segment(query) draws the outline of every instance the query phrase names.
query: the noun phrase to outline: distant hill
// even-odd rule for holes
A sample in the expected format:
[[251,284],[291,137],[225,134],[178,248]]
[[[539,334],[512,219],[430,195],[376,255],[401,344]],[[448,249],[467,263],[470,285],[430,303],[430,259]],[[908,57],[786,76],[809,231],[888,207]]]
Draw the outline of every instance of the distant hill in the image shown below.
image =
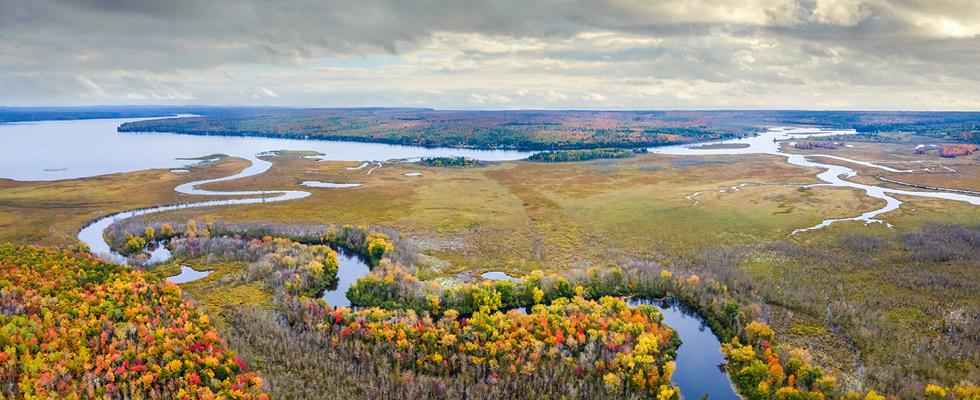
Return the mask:
[[267,107],[218,107],[196,106],[92,106],[90,107],[0,107],[0,123],[9,122],[25,122],[51,120],[111,119],[118,118],[144,118],[173,116],[179,114],[210,115],[223,115],[274,109]]
[[0,122],[110,118],[166,117],[178,114],[193,114],[199,117],[175,119],[171,118],[125,123],[118,129],[123,132],[172,132],[185,134],[247,136],[375,142],[433,147],[494,148],[542,150],[645,147],[730,138],[753,134],[769,126],[798,125],[850,129],[872,134],[878,132],[905,132],[970,143],[980,143],[980,112],[799,111],[795,110],[645,111],[529,110],[507,111],[466,111],[419,108],[368,108],[312,109],[265,107],[155,106],[100,106],[96,107],[0,107]]
[[537,150],[542,149],[575,149],[613,147],[641,147],[730,138],[754,133],[759,128],[729,125],[715,127],[714,120],[733,116],[728,112],[612,111],[446,111],[423,109],[294,109],[254,111],[188,118],[133,122],[122,125],[118,130],[126,132],[171,132],[202,135],[229,135],[376,142],[433,147],[498,148]]

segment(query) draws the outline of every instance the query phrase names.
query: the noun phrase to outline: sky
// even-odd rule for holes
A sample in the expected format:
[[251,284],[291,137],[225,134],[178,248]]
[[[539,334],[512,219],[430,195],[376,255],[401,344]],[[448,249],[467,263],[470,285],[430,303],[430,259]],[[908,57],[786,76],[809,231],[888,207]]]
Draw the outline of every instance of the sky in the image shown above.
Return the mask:
[[315,107],[427,107],[439,109],[793,109],[834,110],[980,110],[980,1],[969,0],[418,0],[0,0],[0,106],[135,105],[261,105]]

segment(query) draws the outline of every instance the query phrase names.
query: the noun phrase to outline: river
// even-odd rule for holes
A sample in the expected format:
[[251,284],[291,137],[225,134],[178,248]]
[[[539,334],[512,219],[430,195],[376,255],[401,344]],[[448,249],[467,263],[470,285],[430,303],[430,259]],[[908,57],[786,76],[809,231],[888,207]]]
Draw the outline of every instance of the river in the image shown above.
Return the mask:
[[687,400],[701,399],[707,393],[709,400],[740,400],[727,375],[720,366],[727,362],[720,351],[722,344],[706,325],[704,319],[686,308],[676,300],[670,299],[661,300],[637,298],[630,298],[626,300],[630,306],[645,305],[653,305],[658,307],[663,315],[665,324],[676,331],[682,341],[681,346],[677,349],[676,368],[671,379],[680,388],[683,398]]
[[[880,215],[898,209],[902,202],[891,195],[901,195],[927,197],[966,202],[975,205],[980,205],[980,197],[960,193],[915,191],[898,189],[893,189],[857,183],[846,179],[857,176],[857,171],[844,166],[816,162],[809,159],[819,157],[834,159],[853,164],[880,169],[889,172],[911,172],[915,170],[900,170],[872,162],[855,160],[833,155],[804,155],[781,152],[781,146],[785,141],[797,139],[845,134],[854,134],[854,130],[827,130],[816,128],[772,128],[767,132],[751,137],[712,143],[709,145],[724,144],[740,144],[746,146],[741,148],[711,148],[699,149],[703,144],[692,144],[650,148],[648,152],[656,154],[693,156],[706,155],[727,155],[768,154],[786,157],[788,164],[825,169],[815,176],[826,183],[810,185],[789,185],[807,187],[826,186],[861,189],[869,196],[884,200],[887,204],[880,209],[868,211],[857,216],[847,218],[827,219],[814,226],[795,229],[789,235],[825,227],[839,221],[862,221],[866,223],[887,223],[877,218]],[[732,187],[732,191],[737,191],[739,187]],[[693,197],[703,191],[688,197]]]
[[125,264],[125,259],[110,249],[103,239],[102,231],[117,220],[163,211],[208,206],[249,204],[292,200],[309,196],[310,192],[294,190],[268,191],[235,191],[221,192],[198,189],[200,185],[261,174],[271,167],[273,163],[257,158],[261,154],[276,150],[312,150],[323,154],[311,158],[321,160],[346,161],[417,159],[424,157],[465,157],[488,161],[514,160],[526,158],[531,152],[507,150],[480,150],[449,148],[429,148],[371,143],[242,137],[182,135],[163,133],[120,133],[115,129],[124,122],[146,119],[99,119],[93,120],[52,121],[0,124],[0,139],[6,144],[0,148],[0,178],[34,181],[69,179],[158,168],[182,168],[200,162],[186,159],[214,154],[224,154],[248,159],[252,165],[231,176],[187,183],[176,187],[175,191],[186,194],[223,196],[232,195],[255,196],[248,199],[218,200],[134,210],[107,216],[83,228],[78,235],[80,241],[88,244],[94,253],[114,262]]
[[337,248],[338,272],[337,277],[324,291],[321,297],[326,300],[328,305],[332,307],[351,307],[351,302],[346,296],[347,289],[356,282],[358,278],[365,276],[370,272],[370,268],[367,262],[353,251],[343,248]]

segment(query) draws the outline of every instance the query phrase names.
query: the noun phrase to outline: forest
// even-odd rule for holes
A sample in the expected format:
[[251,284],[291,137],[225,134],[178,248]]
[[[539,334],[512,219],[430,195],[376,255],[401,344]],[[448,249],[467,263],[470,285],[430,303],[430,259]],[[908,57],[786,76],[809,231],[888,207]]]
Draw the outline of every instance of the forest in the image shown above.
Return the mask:
[[563,162],[584,161],[596,159],[628,158],[640,154],[648,152],[646,148],[627,149],[611,148],[599,148],[601,149],[544,151],[532,154],[528,159],[531,161],[550,162]]
[[[301,280],[274,278],[275,274],[255,272],[266,268],[288,278],[299,272],[298,263],[275,262],[289,256],[300,260],[310,246],[268,236],[261,240],[249,238],[247,224],[222,231],[236,230],[236,236],[209,236],[187,229],[196,225],[189,220],[171,246],[179,260],[207,258],[210,263],[235,260],[250,261],[241,274],[222,277],[221,284],[235,285],[259,278],[273,293],[275,308],[233,307],[224,315],[229,341],[244,353],[243,359],[269,375],[272,394],[293,398],[303,397],[304,389],[280,383],[300,379],[317,381],[303,363],[268,363],[269,358],[288,359],[292,353],[316,351],[313,360],[344,360],[337,368],[355,368],[373,377],[331,392],[341,396],[362,396],[383,392],[421,398],[506,398],[516,393],[585,398],[608,396],[676,398],[668,380],[671,354],[678,341],[668,332],[655,333],[661,350],[644,357],[642,326],[656,328],[659,315],[652,307],[628,308],[618,297],[674,298],[704,316],[709,327],[726,344],[723,350],[732,362],[728,368],[741,392],[751,399],[784,399],[854,398],[857,394],[844,392],[832,377],[826,375],[805,350],[775,343],[772,329],[755,319],[761,316],[758,304],[750,304],[750,297],[711,278],[674,276],[669,270],[652,270],[650,266],[604,269],[594,268],[561,276],[534,271],[516,282],[496,281],[446,287],[418,280],[395,256],[395,248],[405,245],[367,227],[326,228],[319,236],[308,227],[299,229],[306,240],[346,245],[372,258],[373,272],[360,280],[346,292],[354,305],[371,308],[357,312],[344,308],[333,308],[296,286]],[[627,329],[620,338],[605,336],[605,330],[616,325]],[[638,316],[644,318],[641,325],[617,325],[616,320],[631,321]],[[384,240],[384,251],[373,251],[370,242]],[[548,328],[533,325],[576,317]],[[536,385],[528,386],[526,377],[541,373]],[[465,394],[474,385],[485,388],[476,394]],[[364,343],[353,348],[336,347],[341,343]],[[528,316],[513,310],[533,306]],[[559,360],[580,360],[562,368]],[[325,391],[328,385],[316,383],[310,387]],[[389,378],[396,385],[380,389]],[[588,321],[600,322],[597,326],[580,325]],[[653,363],[648,367],[637,367],[641,361]],[[320,349],[323,343],[334,343],[334,347]],[[135,224],[128,229],[138,231],[143,227]]]
[[843,142],[831,141],[822,141],[820,142],[801,142],[794,144],[794,148],[799,149],[811,149],[820,148],[832,150],[838,149],[839,147],[843,145]]
[[[933,273],[937,265],[975,265],[971,252],[979,242],[977,230],[958,226],[936,226],[896,237],[846,236],[831,253],[785,243],[773,243],[761,249],[770,258],[789,260],[782,262],[812,266],[799,275],[772,277],[767,283],[737,272],[736,265],[755,262],[757,249],[737,246],[692,257],[693,265],[676,264],[669,268],[653,264],[637,264],[608,269],[600,268],[551,274],[535,271],[523,276],[519,282],[497,281],[442,286],[418,279],[406,264],[412,261],[405,241],[385,234],[385,248],[371,257],[373,270],[347,291],[354,304],[425,321],[427,316],[436,322],[450,318],[471,323],[477,315],[507,314],[509,320],[525,318],[514,309],[532,306],[531,316],[541,312],[537,305],[553,305],[601,300],[605,296],[671,297],[698,312],[724,345],[734,383],[748,399],[813,398],[878,399],[878,393],[845,390],[837,378],[815,363],[815,356],[794,345],[778,342],[763,320],[772,304],[806,314],[820,314],[822,294],[804,289],[815,285],[840,293],[848,301],[833,305],[834,323],[855,339],[853,345],[865,350],[867,373],[878,382],[871,387],[898,389],[906,399],[943,393],[951,399],[974,399],[980,388],[952,371],[941,372],[936,366],[975,359],[980,344],[968,320],[946,320],[941,328],[947,344],[920,355],[914,365],[894,364],[904,346],[922,346],[911,339],[887,333],[894,322],[871,317],[881,307],[917,306],[920,301],[908,296],[901,305],[889,296],[867,303],[843,293],[858,293],[855,286],[836,284],[831,289],[817,277],[827,268],[853,273],[866,270],[887,271],[885,279],[918,291],[937,292],[961,305],[966,282],[958,282],[946,273]],[[326,361],[344,359],[332,351],[313,352],[316,346],[343,332],[344,324],[328,332],[314,328],[330,323],[303,324],[321,313],[311,313],[317,306],[336,319],[336,310],[317,300],[305,299],[295,290],[286,290],[285,280],[261,278],[272,291],[278,308],[230,307],[223,317],[230,328],[224,333],[249,365],[254,364],[272,383],[312,378],[305,363],[265,363],[270,358],[285,360],[292,354],[316,353],[313,359],[338,368],[351,367]],[[370,253],[367,237],[381,237],[369,227],[292,226],[262,223],[236,224],[214,223],[213,231],[241,235],[240,240],[233,237],[196,235],[192,242],[176,242],[175,256],[190,257],[190,248],[197,249],[192,258],[205,258],[217,264],[226,259],[250,260],[242,271],[256,271],[268,265],[266,252],[247,236],[287,231],[298,241],[342,244]],[[442,399],[480,382],[467,383],[441,375],[445,390],[431,393],[422,391],[436,376],[413,370],[410,378],[399,380],[395,392]],[[375,364],[358,366],[373,377],[336,394],[363,395],[387,383],[392,372]],[[271,236],[260,241],[285,250],[309,246]],[[273,386],[272,392],[291,397],[304,396],[291,385]],[[931,384],[917,385],[909,375],[954,382],[946,386]],[[559,386],[534,387],[542,393],[560,393]],[[225,278],[223,284],[244,284],[242,278]],[[889,338],[884,343],[870,340],[871,336]],[[490,391],[496,399],[510,392]],[[494,380],[510,378],[498,371]],[[143,230],[142,224],[128,227],[133,231]],[[173,224],[184,231],[188,224]],[[289,344],[275,344],[289,337]],[[291,323],[275,324],[284,318]]]
[[186,302],[175,284],[161,280],[155,275],[102,261],[89,254],[35,247],[6,246],[0,246],[0,370],[0,398],[94,398],[123,399],[140,398],[245,399],[268,400],[261,376],[251,371],[235,352],[227,348],[207,316],[191,302]]
[[948,144],[943,146],[942,150],[939,153],[940,157],[953,158],[960,156],[966,156],[980,150],[980,146],[969,144]]
[[421,165],[431,167],[473,167],[480,166],[480,162],[478,160],[470,159],[463,157],[430,157],[428,158],[422,158],[419,163]]
[[411,109],[373,109],[359,110],[329,109],[312,109],[235,113],[227,115],[131,122],[118,127],[121,132],[171,132],[202,135],[227,135],[362,141],[434,147],[447,147],[527,149],[578,149],[612,147],[641,147],[730,138],[755,132],[753,128],[707,126],[705,118],[681,116],[674,117],[668,112],[534,111],[446,111]]
[[267,107],[216,107],[194,106],[94,106],[92,107],[0,107],[0,123],[7,122],[19,122],[53,120],[71,120],[117,118],[133,118],[166,117],[178,114],[211,115],[218,115],[267,110]]
[[[557,274],[529,273],[518,282],[500,281],[442,287],[415,278],[396,251],[404,242],[367,227],[325,228],[259,224],[207,224],[199,229],[194,221],[147,226],[129,224],[128,231],[110,231],[113,236],[155,238],[155,232],[164,233],[177,260],[243,263],[242,273],[224,275],[212,291],[258,280],[271,291],[271,306],[230,305],[221,313],[222,333],[217,334],[208,317],[193,303],[184,301],[178,287],[147,272],[103,262],[87,253],[31,247],[0,246],[0,331],[4,332],[0,360],[0,393],[13,399],[29,395],[71,397],[71,393],[112,398],[213,393],[218,398],[264,399],[267,391],[278,398],[300,398],[314,393],[391,398],[511,398],[515,393],[580,398],[678,398],[669,380],[677,339],[654,307],[627,307],[621,296],[670,297],[697,311],[722,341],[728,369],[741,393],[748,399],[885,399],[874,392],[846,392],[802,349],[777,342],[771,328],[759,320],[763,309],[745,285],[711,264],[701,264],[702,275],[681,276],[649,264]],[[978,231],[957,227],[938,227],[904,236],[910,263],[969,261],[977,243]],[[324,244],[341,244],[369,257],[374,270],[349,289],[348,298],[365,309],[335,308],[311,297],[336,273],[336,253]],[[951,387],[928,385],[919,393],[928,398],[976,399],[980,394],[978,386],[965,381]],[[883,238],[851,236],[842,242],[844,252],[882,252],[891,244]],[[970,324],[948,326],[962,342],[952,342],[968,360],[979,346]],[[800,257],[826,257],[779,244],[771,250]],[[290,231],[310,245],[267,234]],[[922,286],[949,285],[934,275],[919,281]],[[514,309],[533,305],[527,315]],[[774,296],[768,302],[786,302]]]
[[[376,397],[381,398],[677,398],[675,353],[683,344],[655,307],[628,307],[630,301],[662,300],[697,315],[716,337],[734,387],[745,399],[978,399],[977,265],[978,221],[970,206],[914,198],[887,217],[888,224],[841,224],[810,234],[787,236],[793,229],[876,205],[858,193],[811,186],[813,172],[775,162],[765,155],[682,158],[645,153],[641,147],[562,148],[539,153],[536,162],[484,162],[450,157],[386,164],[369,175],[352,168],[361,163],[310,160],[301,152],[267,152],[258,157],[274,165],[266,174],[235,182],[210,182],[209,189],[282,189],[316,174],[334,182],[365,182],[355,190],[318,190],[307,199],[268,205],[184,210],[116,222],[103,233],[107,243],[137,269],[106,266],[124,282],[141,282],[153,296],[180,300],[129,304],[126,296],[109,291],[99,326],[120,342],[120,365],[111,364],[115,386],[106,385],[104,367],[90,383],[80,374],[34,368],[49,347],[60,349],[60,359],[70,359],[68,345],[46,345],[44,308],[70,316],[74,309],[54,307],[78,292],[56,272],[24,273],[39,257],[15,255],[40,250],[82,270],[73,279],[89,279],[88,252],[57,219],[40,219],[56,207],[51,199],[33,206],[32,193],[74,193],[76,184],[93,186],[78,222],[121,210],[200,199],[170,194],[176,183],[227,175],[248,163],[230,156],[181,174],[165,171],[38,184],[5,181],[4,216],[29,215],[8,227],[40,238],[63,234],[62,250],[16,247],[4,258],[0,289],[9,342],[0,342],[7,399],[77,390],[81,397],[154,397],[207,388],[218,398]],[[960,137],[867,132],[852,146],[839,145],[848,136],[803,140],[786,151],[836,147],[835,155],[890,162],[907,173],[879,173],[904,184],[975,189],[975,147]],[[129,357],[125,353],[175,314],[200,324],[194,341],[153,355]],[[352,307],[337,307],[321,297],[336,284],[341,269],[339,251],[354,255],[371,269],[344,292]],[[664,112],[656,116],[734,135],[751,134],[754,127],[718,128],[751,113],[709,113],[713,118],[695,119],[698,113]],[[201,349],[227,356],[205,369],[178,368],[171,360]],[[176,287],[162,280],[188,267],[208,277]],[[148,371],[160,374],[143,386],[116,384],[121,377]],[[120,186],[124,193],[164,193],[147,198],[107,197],[98,191]],[[102,351],[100,341],[85,336],[72,347],[85,354]],[[172,262],[154,265],[149,254],[162,246],[172,254]],[[479,277],[485,271],[506,271],[514,280],[489,281]],[[371,110],[342,113],[435,113],[431,110]],[[150,325],[130,338],[119,324]],[[860,179],[871,179],[865,168],[858,166]],[[54,333],[67,326],[54,317]],[[788,112],[771,118],[804,118]],[[403,176],[422,170],[422,178]]]
[[904,132],[980,144],[980,113],[970,112],[766,111],[445,111],[425,109],[381,109],[231,109],[205,110],[207,115],[198,117],[130,122],[118,127],[121,132],[170,132],[201,135],[257,136],[362,141],[437,147],[501,148],[539,150],[647,147],[736,137],[753,134],[765,126],[786,125],[822,126],[856,130],[863,133]]
[[980,9],[980,0],[284,0],[0,0],[0,400],[980,400]]

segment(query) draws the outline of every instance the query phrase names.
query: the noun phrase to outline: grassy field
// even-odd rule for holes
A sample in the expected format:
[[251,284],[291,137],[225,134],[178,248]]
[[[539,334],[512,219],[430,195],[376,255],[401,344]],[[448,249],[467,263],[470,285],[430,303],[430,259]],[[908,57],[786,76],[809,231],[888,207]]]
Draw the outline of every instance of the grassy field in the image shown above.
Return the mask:
[[0,179],[0,243],[29,244],[52,246],[66,246],[75,244],[78,231],[91,221],[115,213],[141,208],[172,204],[193,202],[214,199],[207,196],[187,195],[172,190],[178,185],[188,182],[231,175],[248,166],[248,160],[224,158],[211,164],[189,168],[191,172],[175,173],[165,169],[159,169],[59,181],[28,182]]
[[[342,183],[365,183],[358,188],[312,189],[314,195],[300,201],[201,213],[197,216],[242,221],[262,219],[285,222],[370,223],[396,228],[415,241],[423,256],[420,274],[425,277],[453,276],[472,269],[496,269],[518,273],[538,268],[555,271],[592,266],[608,266],[646,259],[680,267],[723,246],[739,249],[729,255],[738,261],[736,274],[771,304],[770,316],[780,337],[791,343],[812,346],[816,359],[850,387],[905,387],[911,393],[920,389],[917,382],[953,382],[976,373],[975,367],[964,366],[963,361],[941,355],[912,357],[919,337],[937,337],[931,328],[944,320],[940,299],[956,299],[945,305],[975,311],[980,298],[937,283],[906,284],[895,277],[905,277],[915,282],[929,282],[935,276],[958,276],[967,282],[980,282],[971,265],[907,260],[901,233],[926,228],[938,222],[979,225],[980,215],[974,206],[959,202],[900,196],[908,204],[882,217],[896,227],[850,222],[787,237],[793,229],[814,225],[824,219],[854,216],[885,204],[857,190],[821,187],[745,186],[734,192],[731,187],[745,182],[768,185],[817,183],[816,170],[788,165],[776,156],[700,157],[695,161],[659,155],[641,155],[633,159],[560,164],[506,162],[473,169],[428,168],[407,164],[388,164],[365,176],[365,170],[345,170],[354,163],[326,163],[294,158],[272,158],[276,165],[266,175],[214,185],[210,188],[276,189],[310,179]],[[950,165],[961,182],[971,182],[973,160],[930,158],[920,164],[908,146],[864,143],[831,154],[869,161],[905,161],[894,168]],[[852,235],[881,237],[892,250],[867,260],[864,252],[841,248],[841,240]],[[816,252],[803,255],[765,249],[766,244],[779,242]],[[870,184],[877,169],[849,164],[862,174],[857,179]],[[711,262],[697,261],[694,268],[706,268]],[[691,200],[684,198],[699,191],[704,192]],[[907,265],[915,265],[919,272],[911,273]],[[421,176],[404,176],[410,172],[421,172]]]
[[[161,220],[197,219],[239,221],[262,220],[289,223],[307,222],[369,224],[392,227],[416,241],[420,250],[448,269],[435,272],[444,275],[479,268],[517,270],[547,269],[554,270],[592,265],[613,265],[658,254],[708,246],[783,240],[793,229],[812,226],[824,219],[854,216],[884,204],[856,190],[822,187],[762,186],[769,185],[819,183],[813,176],[816,170],[788,165],[771,156],[698,157],[697,162],[669,156],[641,155],[632,159],[553,164],[518,162],[496,163],[477,169],[428,168],[413,164],[387,164],[367,175],[365,170],[346,170],[359,163],[321,162],[295,157],[269,157],[275,167],[262,175],[205,186],[212,190],[261,190],[294,189],[311,191],[311,197],[289,202],[183,211],[149,217]],[[934,215],[937,221],[972,221],[969,205],[915,198],[912,203],[935,203],[933,214],[920,208],[915,216],[907,205],[889,217],[916,222],[907,226],[920,227]],[[818,232],[799,235],[792,240],[806,242],[856,232],[877,232],[879,227],[844,223]],[[355,188],[309,188],[298,184],[308,180],[337,183],[364,183]],[[853,166],[863,174],[856,179],[874,183],[874,168]],[[877,160],[876,153],[863,154],[850,148],[847,156]],[[948,210],[963,208],[962,216],[941,217]],[[744,183],[757,183],[732,191],[731,187]],[[961,168],[964,181],[971,169]],[[404,176],[412,172],[421,172],[421,176]],[[696,192],[704,192],[688,200]]]
[[[555,270],[592,265],[615,265],[650,254],[723,243],[741,243],[782,239],[795,228],[814,225],[828,216],[847,217],[881,205],[854,190],[818,187],[746,186],[735,192],[729,188],[744,183],[768,185],[817,183],[814,170],[788,165],[771,156],[706,157],[693,165],[683,158],[641,154],[634,159],[594,161],[568,164],[509,162],[471,169],[428,168],[410,164],[388,164],[366,175],[364,170],[345,170],[354,163],[321,162],[293,157],[271,157],[276,165],[265,174],[232,182],[218,182],[204,187],[211,190],[296,189],[312,191],[313,195],[297,201],[230,208],[180,212],[180,218],[224,219],[230,221],[265,220],[288,223],[309,222],[371,224],[392,227],[417,240],[421,251],[451,264],[451,273],[478,268],[525,270],[540,268]],[[364,183],[354,188],[309,188],[297,185],[306,179],[337,183]],[[705,190],[728,190],[722,193],[702,193],[690,201],[686,197]],[[152,218],[178,219],[161,214]],[[404,176],[411,172],[422,172],[421,176]]]

